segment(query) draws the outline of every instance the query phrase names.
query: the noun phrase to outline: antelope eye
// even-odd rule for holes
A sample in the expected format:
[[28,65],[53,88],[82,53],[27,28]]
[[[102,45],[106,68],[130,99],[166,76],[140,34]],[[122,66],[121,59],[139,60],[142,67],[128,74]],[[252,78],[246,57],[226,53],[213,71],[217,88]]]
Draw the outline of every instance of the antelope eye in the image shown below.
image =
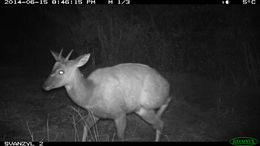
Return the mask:
[[62,75],[65,73],[63,70],[59,70],[58,72],[61,76]]

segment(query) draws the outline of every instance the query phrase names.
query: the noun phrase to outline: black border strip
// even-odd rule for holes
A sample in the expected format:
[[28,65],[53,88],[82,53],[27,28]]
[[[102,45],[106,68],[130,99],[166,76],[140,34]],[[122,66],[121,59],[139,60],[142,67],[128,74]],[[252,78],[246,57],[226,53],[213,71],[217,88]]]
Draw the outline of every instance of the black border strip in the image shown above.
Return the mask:
[[[201,146],[215,146],[213,145],[222,146],[232,146],[230,143],[226,142],[156,142],[158,143],[152,142],[113,142],[112,145],[114,146],[118,145],[122,146],[122,144],[125,145],[132,145],[136,143],[137,144],[145,143],[149,143],[148,145],[158,144],[161,145],[172,145],[176,146],[183,145],[193,145],[198,144]],[[111,145],[111,142],[19,142],[22,143],[17,145],[17,146],[21,145],[36,146],[55,146],[60,145],[64,146],[68,145],[69,146],[73,145],[78,146],[95,145],[104,144],[106,145],[110,143]],[[8,141],[9,142],[3,141],[2,140],[1,145],[6,146],[12,146],[12,142]]]
[[124,5],[143,4],[215,4],[224,5],[237,4],[241,4],[241,5],[246,3],[250,5],[249,1],[257,1],[255,0],[1,0],[1,4],[8,5],[57,5],[62,6],[62,5],[66,6],[71,5],[94,5],[98,4],[115,5]]

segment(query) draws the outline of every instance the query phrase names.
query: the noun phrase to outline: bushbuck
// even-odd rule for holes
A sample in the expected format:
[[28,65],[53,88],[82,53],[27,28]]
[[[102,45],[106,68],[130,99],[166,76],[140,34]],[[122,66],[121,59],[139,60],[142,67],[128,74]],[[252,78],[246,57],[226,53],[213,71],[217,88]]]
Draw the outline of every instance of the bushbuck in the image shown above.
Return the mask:
[[159,140],[161,132],[163,128],[163,122],[160,117],[171,100],[171,98],[169,94],[170,86],[166,79],[159,74],[156,70],[144,64],[132,63],[124,63],[109,67],[101,68],[94,71],[86,78],[84,77],[79,68],[86,64],[90,58],[90,54],[84,54],[72,60],[68,60],[73,51],[72,49],[65,59],[62,55],[62,49],[59,54],[52,51],[51,52],[56,61],[50,74],[47,80],[44,82],[43,87],[46,91],[64,86],[69,96],[76,104],[89,111],[94,114],[94,120],[85,125],[83,131],[82,141],[86,141],[87,132],[89,127],[93,126],[100,118],[106,118],[114,120],[117,130],[117,135],[120,140],[124,140],[124,133],[126,125],[126,115],[129,113],[135,113],[141,117],[145,121],[152,125],[156,132],[155,142]]

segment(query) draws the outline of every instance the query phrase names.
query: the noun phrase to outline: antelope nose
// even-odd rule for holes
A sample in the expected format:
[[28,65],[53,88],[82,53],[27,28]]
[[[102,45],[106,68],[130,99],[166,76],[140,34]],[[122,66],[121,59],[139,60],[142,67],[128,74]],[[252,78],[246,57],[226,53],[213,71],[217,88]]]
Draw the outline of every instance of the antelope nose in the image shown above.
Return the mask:
[[42,87],[45,91],[49,91],[50,90],[50,86],[48,86],[45,82]]

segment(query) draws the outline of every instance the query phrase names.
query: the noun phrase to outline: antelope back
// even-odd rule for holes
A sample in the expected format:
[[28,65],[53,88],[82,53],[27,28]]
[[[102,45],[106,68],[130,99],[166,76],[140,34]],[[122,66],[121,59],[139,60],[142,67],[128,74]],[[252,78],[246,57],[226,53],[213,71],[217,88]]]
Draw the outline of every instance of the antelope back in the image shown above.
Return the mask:
[[103,107],[105,105],[113,111],[119,110],[126,113],[138,110],[142,107],[153,109],[158,108],[163,104],[164,104],[166,99],[169,95],[169,85],[167,81],[155,70],[146,65],[133,63],[126,63],[120,64],[115,66],[99,69],[95,71],[89,75],[88,79],[92,80],[98,87],[95,93],[96,97],[102,97],[101,99],[104,101],[102,105]]

